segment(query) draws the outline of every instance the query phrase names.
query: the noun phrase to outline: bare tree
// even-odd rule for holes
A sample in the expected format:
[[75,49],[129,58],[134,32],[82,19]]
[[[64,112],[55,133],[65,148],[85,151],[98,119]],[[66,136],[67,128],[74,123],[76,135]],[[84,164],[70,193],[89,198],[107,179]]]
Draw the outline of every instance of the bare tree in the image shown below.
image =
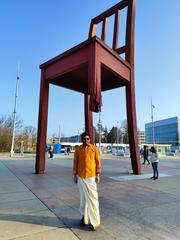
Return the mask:
[[20,137],[20,140],[23,141],[24,149],[26,151],[30,152],[34,152],[36,149],[36,145],[37,137],[36,128],[32,126],[27,126],[25,127],[24,128],[22,134]]
[[128,144],[129,143],[128,130],[127,120],[126,119],[122,121],[121,124],[120,128],[121,142],[125,144]]
[[[3,115],[0,115],[0,151],[3,152],[9,152],[11,147],[12,135],[12,128],[13,122],[12,117],[7,117]],[[22,124],[22,120],[21,120],[17,118],[16,125],[16,133],[17,133],[21,130]]]

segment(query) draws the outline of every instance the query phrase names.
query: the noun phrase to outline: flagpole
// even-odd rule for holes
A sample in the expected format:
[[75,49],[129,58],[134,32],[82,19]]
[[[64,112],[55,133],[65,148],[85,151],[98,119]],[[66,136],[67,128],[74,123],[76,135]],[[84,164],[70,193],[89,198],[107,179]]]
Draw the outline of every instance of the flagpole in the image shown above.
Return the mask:
[[60,145],[61,139],[61,124],[59,124],[59,128],[58,137],[58,142]]
[[152,103],[152,96],[151,98],[151,114],[152,126],[152,130],[153,144],[154,147],[155,141],[154,128],[154,122],[153,111],[154,105]]
[[20,67],[18,62],[17,76],[16,83],[15,99],[14,105],[13,118],[13,122],[12,137],[12,142],[11,147],[10,156],[11,158],[14,154],[14,144],[16,125],[16,115],[17,103],[18,93],[19,77],[19,71]]

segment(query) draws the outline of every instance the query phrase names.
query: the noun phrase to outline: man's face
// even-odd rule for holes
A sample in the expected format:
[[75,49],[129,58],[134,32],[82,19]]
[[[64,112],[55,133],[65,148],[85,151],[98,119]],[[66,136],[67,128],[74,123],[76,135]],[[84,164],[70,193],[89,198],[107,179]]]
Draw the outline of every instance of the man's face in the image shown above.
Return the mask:
[[83,144],[87,145],[88,144],[90,143],[90,138],[87,134],[86,136],[84,136],[82,140],[83,140]]

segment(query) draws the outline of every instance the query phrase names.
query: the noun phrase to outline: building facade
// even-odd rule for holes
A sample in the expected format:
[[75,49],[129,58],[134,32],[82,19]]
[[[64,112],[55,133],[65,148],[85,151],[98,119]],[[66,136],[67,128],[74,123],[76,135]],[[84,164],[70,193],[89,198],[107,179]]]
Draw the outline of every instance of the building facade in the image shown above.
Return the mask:
[[174,118],[170,118],[162,120],[156,121],[153,124],[152,122],[145,124],[145,135],[146,143],[151,144],[153,144],[153,128],[154,130],[154,143],[157,144],[171,144],[172,146],[172,150],[180,150],[180,119],[177,117],[172,117]]
[[146,143],[145,138],[145,131],[138,131],[138,145],[144,145]]

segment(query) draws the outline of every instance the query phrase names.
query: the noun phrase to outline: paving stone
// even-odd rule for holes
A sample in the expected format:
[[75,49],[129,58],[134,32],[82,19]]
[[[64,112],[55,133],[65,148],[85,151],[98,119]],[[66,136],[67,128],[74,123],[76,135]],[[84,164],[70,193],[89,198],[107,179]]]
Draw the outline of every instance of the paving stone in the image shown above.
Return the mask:
[[40,200],[36,198],[37,199],[33,199],[20,201],[11,202],[1,203],[0,212],[1,216],[3,214],[25,214],[31,212],[38,211],[47,210],[47,208]]
[[78,238],[74,235],[72,231],[66,228],[57,228],[59,229],[52,230],[48,230],[35,234],[31,234],[27,236],[16,238],[13,240],[76,240],[80,239]]
[[40,216],[39,217],[37,213],[26,215],[6,215],[0,216],[0,238],[1,240],[14,239],[14,238],[30,234],[42,232],[50,229],[54,229],[58,227],[58,226],[62,226],[62,222],[58,219],[53,216]]
[[[65,240],[60,235],[67,231],[67,239],[93,240],[94,239],[100,240],[104,239],[113,240],[150,240],[154,239],[163,240],[175,240],[180,239],[180,167],[180,159],[175,161],[161,159],[159,168],[162,175],[168,175],[168,177],[163,177],[155,181],[148,179],[131,179],[123,181],[114,180],[109,177],[120,176],[124,177],[131,174],[130,159],[126,158],[113,158],[103,159],[102,164],[103,171],[100,185],[98,185],[100,205],[101,222],[101,226],[97,231],[92,232],[89,227],[81,228],[79,226],[80,215],[78,210],[79,206],[79,195],[77,187],[72,181],[72,157],[67,158],[57,159],[47,162],[46,174],[42,176],[34,174],[34,159],[18,159],[4,160],[5,165],[0,163],[0,172],[4,172],[0,176],[1,184],[3,191],[14,181],[14,185],[18,189],[10,187],[4,196],[0,196],[0,231],[2,231],[3,237],[7,237],[5,233],[9,231],[9,239],[29,240],[30,239],[56,239],[54,233],[58,232],[57,238]],[[143,172],[149,176],[153,173],[151,166],[146,165],[142,167]],[[13,230],[19,235],[12,235]],[[26,194],[30,189],[30,194]],[[10,198],[15,199],[10,202]],[[20,232],[21,228],[24,231]],[[5,225],[9,226],[7,229]]]
[[13,202],[19,201],[22,200],[29,200],[34,199],[37,197],[34,194],[26,189],[26,191],[14,192],[8,193],[10,192],[6,193],[1,193],[0,196],[0,204],[4,203]]

